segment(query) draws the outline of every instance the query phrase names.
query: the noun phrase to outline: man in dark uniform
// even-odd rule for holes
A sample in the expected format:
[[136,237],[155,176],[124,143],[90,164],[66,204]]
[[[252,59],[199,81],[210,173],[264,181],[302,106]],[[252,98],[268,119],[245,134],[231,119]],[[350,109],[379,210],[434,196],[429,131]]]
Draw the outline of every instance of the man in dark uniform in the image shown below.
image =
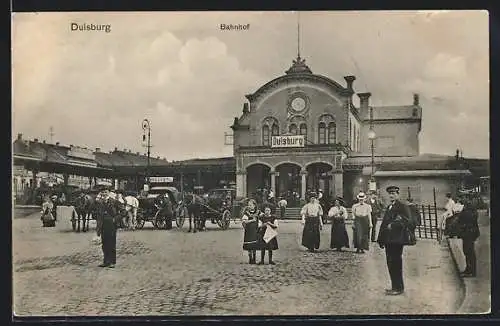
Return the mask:
[[401,295],[404,291],[404,285],[402,271],[403,267],[402,256],[404,245],[412,245],[411,240],[408,236],[410,232],[414,232],[416,224],[408,206],[403,203],[399,200],[399,187],[395,186],[390,186],[385,189],[389,195],[390,203],[385,213],[383,220],[381,224],[377,241],[381,249],[385,248],[388,270],[391,278],[392,288],[386,290],[386,294],[391,295]]
[[105,189],[102,193],[102,197],[99,204],[99,211],[97,225],[98,223],[97,231],[97,235],[102,237],[103,263],[98,266],[101,267],[105,267],[114,268],[116,263],[116,233],[117,233],[118,203],[109,196],[109,189]]

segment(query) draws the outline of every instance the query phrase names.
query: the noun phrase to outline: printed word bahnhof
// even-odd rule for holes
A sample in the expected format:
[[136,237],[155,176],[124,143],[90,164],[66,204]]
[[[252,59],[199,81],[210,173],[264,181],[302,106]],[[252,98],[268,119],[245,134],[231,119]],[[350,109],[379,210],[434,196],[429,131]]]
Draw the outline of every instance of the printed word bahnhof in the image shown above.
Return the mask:
[[[346,76],[344,86],[327,77],[313,73],[299,55],[285,74],[270,81],[246,97],[241,115],[235,118],[231,127],[233,131],[233,157],[168,162],[158,157],[151,157],[149,171],[150,176],[171,176],[179,189],[208,189],[235,186],[237,197],[250,197],[260,189],[273,189],[277,195],[292,195],[305,200],[307,190],[321,190],[329,196],[341,196],[350,203],[359,191],[369,189],[370,184],[380,190],[391,184],[399,185],[405,197],[409,195],[417,202],[433,202],[434,189],[441,203],[445,193],[456,191],[458,187],[480,185],[480,179],[489,176],[488,160],[464,159],[457,151],[457,155],[419,154],[419,143],[422,121],[422,111],[418,94],[414,94],[408,105],[376,107],[370,105],[370,93],[356,93],[360,100],[359,108],[353,104],[355,76]],[[87,186],[95,183],[97,178],[112,179],[118,188],[137,189],[142,188],[147,162],[146,155],[125,150],[103,151],[23,139],[21,134],[14,143],[14,191],[20,192],[24,187],[36,187],[44,173],[57,173],[63,176],[63,182],[70,184],[77,174],[88,179]]]

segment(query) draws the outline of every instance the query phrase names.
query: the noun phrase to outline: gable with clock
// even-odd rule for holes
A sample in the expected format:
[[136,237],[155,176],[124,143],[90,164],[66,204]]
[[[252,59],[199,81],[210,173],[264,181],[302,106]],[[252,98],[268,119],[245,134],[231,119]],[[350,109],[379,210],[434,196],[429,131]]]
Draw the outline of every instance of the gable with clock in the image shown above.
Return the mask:
[[309,99],[305,93],[301,92],[298,92],[291,94],[288,101],[287,110],[290,116],[291,115],[300,114],[304,114],[309,108]]

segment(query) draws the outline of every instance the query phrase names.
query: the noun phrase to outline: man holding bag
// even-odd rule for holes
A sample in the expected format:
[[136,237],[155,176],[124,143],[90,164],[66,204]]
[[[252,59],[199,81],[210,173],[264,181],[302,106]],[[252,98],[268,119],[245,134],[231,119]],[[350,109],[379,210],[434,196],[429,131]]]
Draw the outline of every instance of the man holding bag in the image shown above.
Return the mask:
[[388,269],[390,276],[392,285],[391,289],[386,290],[386,295],[401,295],[404,291],[404,285],[402,272],[403,268],[402,255],[404,245],[415,245],[416,241],[415,234],[415,230],[417,222],[411,213],[409,207],[399,200],[399,187],[395,186],[390,186],[385,189],[389,195],[390,203],[386,211],[381,224],[377,241],[380,247],[386,251],[386,257]]

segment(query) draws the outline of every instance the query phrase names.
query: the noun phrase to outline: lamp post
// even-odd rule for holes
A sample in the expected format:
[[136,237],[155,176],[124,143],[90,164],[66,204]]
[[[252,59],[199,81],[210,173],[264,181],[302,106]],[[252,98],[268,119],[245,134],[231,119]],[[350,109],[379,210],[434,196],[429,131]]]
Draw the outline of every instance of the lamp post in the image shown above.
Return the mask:
[[376,138],[376,134],[373,128],[373,109],[374,108],[370,107],[370,128],[368,132],[368,137],[370,141],[371,151],[371,168],[370,183],[369,190],[373,190],[376,191],[376,187],[374,177],[374,171],[375,167],[374,160],[374,141]]
[[147,150],[147,165],[145,173],[145,181],[148,185],[149,188],[149,180],[150,160],[150,155],[151,141],[150,143],[151,137],[151,128],[150,123],[148,119],[144,119],[142,123],[142,127],[144,132],[143,137],[143,142],[146,141],[146,130],[147,132],[147,146],[146,144]]

